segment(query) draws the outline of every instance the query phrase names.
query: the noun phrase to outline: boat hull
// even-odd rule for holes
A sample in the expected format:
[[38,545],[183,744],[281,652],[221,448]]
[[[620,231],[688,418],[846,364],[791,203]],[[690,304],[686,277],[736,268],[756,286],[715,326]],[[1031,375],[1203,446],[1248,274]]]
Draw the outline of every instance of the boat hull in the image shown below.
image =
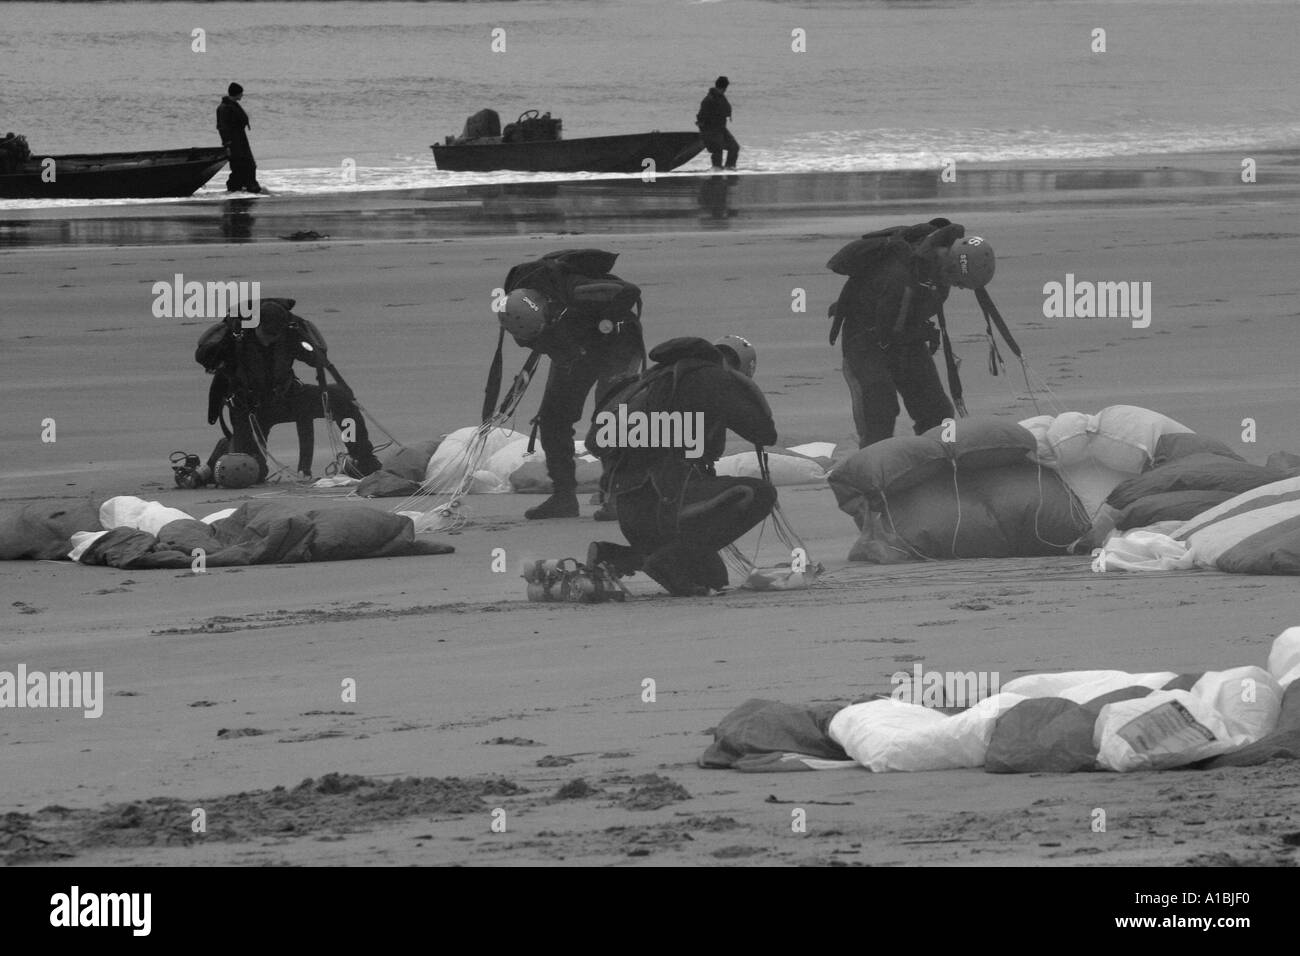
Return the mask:
[[[0,173],[0,198],[84,198],[164,198],[189,196],[212,178],[229,161],[225,147],[206,148],[192,147],[184,149],[95,154],[69,154],[46,157],[35,155],[16,172]],[[54,160],[54,181],[42,182],[43,163],[46,158]]]
[[431,146],[438,169],[453,171],[480,171],[511,170],[541,172],[581,172],[640,173],[646,169],[645,160],[652,159],[657,172],[670,171],[690,161],[704,149],[698,132],[656,132],[550,141],[490,144],[436,145]]

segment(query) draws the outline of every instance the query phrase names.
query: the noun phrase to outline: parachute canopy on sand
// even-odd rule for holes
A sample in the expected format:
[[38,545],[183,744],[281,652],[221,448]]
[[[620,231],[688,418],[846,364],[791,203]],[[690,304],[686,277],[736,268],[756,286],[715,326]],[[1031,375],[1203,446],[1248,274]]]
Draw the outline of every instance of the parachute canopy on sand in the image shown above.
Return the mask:
[[317,508],[282,499],[257,500],[198,519],[176,509],[127,495],[106,500],[98,509],[88,506],[53,511],[50,506],[31,505],[0,518],[0,558],[69,558],[85,563],[132,569],[191,568],[194,548],[201,548],[210,567],[449,553],[455,549],[440,542],[416,539],[410,519],[354,504]]
[[1053,468],[1078,499],[1090,520],[1097,514],[1111,490],[1121,482],[1146,470],[1155,458],[1160,440],[1167,435],[1192,434],[1191,429],[1157,412],[1135,406],[1118,405],[1105,408],[1095,415],[1069,411],[1056,416],[1038,416],[1019,423],[1033,434],[1037,443],[1037,460]]
[[1300,759],[1300,627],[1292,627],[1275,638],[1265,667],[1252,666],[1195,674],[1095,671],[1026,675],[1003,685],[998,693],[957,714],[894,699],[879,699],[835,709],[825,706],[800,708],[768,701],[748,700],[715,727],[715,741],[699,759],[700,766],[758,772],[864,767],[876,772],[984,767],[985,771],[1006,773],[1157,769],[1253,765],[1275,758]]
[[1220,442],[1197,435],[1165,415],[1133,406],[1111,406],[1094,415],[1073,412],[1032,418],[1016,424],[994,419],[963,419],[916,437],[894,438],[866,447],[835,468],[829,480],[842,510],[854,516],[862,535],[849,554],[850,559],[887,562],[928,558],[1038,556],[1089,548],[1123,520],[1125,527],[1145,515],[1186,519],[1238,492],[1281,477],[1279,470],[1249,464]]
[[[1171,521],[1188,521],[1205,511],[1242,493],[1285,478],[1290,473],[1282,468],[1249,464],[1213,440],[1203,439],[1198,442],[1179,441],[1177,451],[1182,457],[1165,458],[1162,464],[1139,476],[1126,480],[1114,488],[1094,520],[1091,541],[1100,544],[1112,530],[1125,531]],[[1181,440],[1197,436],[1175,436]]]
[[1001,420],[970,418],[957,422],[947,442],[943,425],[921,436],[892,438],[863,448],[834,469],[828,479],[841,509],[853,517],[861,533],[848,559],[888,563],[926,558],[997,557],[1063,554],[1090,526],[1073,496],[1054,470],[1033,460],[1037,443],[1033,434],[1019,425]]
[[[434,494],[450,491],[462,473],[477,427],[458,429],[440,440],[409,447],[384,462],[383,470],[361,481],[356,492],[363,497],[399,497],[413,494],[423,484],[424,493]],[[489,432],[467,494],[498,494],[503,493],[550,494],[553,486],[545,468],[545,457],[539,442],[532,453],[528,452],[529,435],[501,427]],[[823,482],[835,445],[829,442],[817,442],[797,448],[769,450],[769,466],[773,483],[780,486]],[[577,493],[585,494],[597,491],[602,469],[598,459],[588,453],[582,442],[575,442]],[[717,473],[722,476],[759,477],[760,472],[757,457],[751,449],[724,456],[716,462]],[[427,448],[423,463],[417,461],[417,448]]]
[[1094,570],[1184,570],[1194,568],[1213,569],[1231,573],[1300,575],[1300,475],[1266,484],[1235,496],[1180,525],[1135,529],[1111,537],[1103,546],[1094,563]]

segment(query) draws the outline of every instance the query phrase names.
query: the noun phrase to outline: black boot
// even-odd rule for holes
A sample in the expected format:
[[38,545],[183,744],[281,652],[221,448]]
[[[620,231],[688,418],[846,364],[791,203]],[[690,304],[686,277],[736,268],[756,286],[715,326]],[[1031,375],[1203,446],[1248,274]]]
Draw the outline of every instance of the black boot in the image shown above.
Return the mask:
[[701,578],[706,585],[713,590],[720,591],[729,586],[729,577],[726,565],[719,552],[710,552],[701,556],[700,560]]
[[374,455],[372,454],[359,458],[349,455],[343,473],[349,477],[361,479],[382,469],[382,465]]
[[579,505],[575,491],[557,491],[540,504],[525,511],[525,517],[532,520],[555,518],[577,517],[579,513]]
[[642,570],[665,589],[670,595],[687,597],[706,596],[710,593],[708,586],[693,577],[689,561],[683,562],[683,556],[680,548],[670,545],[645,558]]
[[633,574],[640,570],[642,565],[642,556],[632,547],[604,541],[594,541],[589,545],[586,564],[588,568],[595,568],[604,565],[610,567],[617,576],[625,576]]

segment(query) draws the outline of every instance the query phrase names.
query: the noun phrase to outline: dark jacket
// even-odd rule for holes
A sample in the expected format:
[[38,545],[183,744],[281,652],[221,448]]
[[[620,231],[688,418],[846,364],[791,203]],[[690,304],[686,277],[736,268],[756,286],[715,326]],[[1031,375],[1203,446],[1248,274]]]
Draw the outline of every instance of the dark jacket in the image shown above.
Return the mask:
[[[724,453],[727,432],[732,431],[747,441],[764,447],[776,444],[777,432],[770,408],[763,394],[751,379],[721,364],[721,355],[703,339],[675,339],[656,347],[649,356],[661,362],[666,350],[675,349],[680,353],[692,343],[699,343],[699,356],[684,357],[675,363],[678,369],[676,386],[664,400],[650,402],[645,411],[681,412],[686,415],[702,412],[704,427],[703,453],[700,458],[688,459],[684,448],[642,448],[626,452],[614,471],[614,491],[621,491],[642,486],[648,478],[654,477],[661,490],[679,485],[687,472],[712,473],[712,465]],[[592,428],[587,437],[590,448],[594,441],[596,426],[593,415]]]
[[232,343],[230,359],[225,371],[231,392],[239,403],[253,408],[283,400],[294,392],[301,384],[294,373],[293,365],[300,361],[314,368],[323,351],[304,348],[303,338],[310,337],[293,328],[278,341],[269,346],[264,346],[250,328]]
[[[846,282],[836,306],[836,313],[844,316],[844,339],[846,346],[863,332],[881,343],[927,340],[931,333],[930,319],[937,315],[940,305],[947,300],[949,289],[935,281],[934,264],[906,249],[890,259],[870,275],[850,278]],[[895,336],[895,329],[908,285],[913,286],[913,297],[901,335]]]
[[217,109],[217,128],[223,144],[238,143],[247,144],[247,137],[245,130],[251,127],[248,116],[238,101],[226,94]]
[[[540,335],[525,345],[561,364],[572,363],[586,353],[609,348],[626,337],[639,343],[642,332],[639,316],[639,289],[627,282],[624,293],[612,301],[598,305],[580,302],[574,290],[585,283],[604,280],[623,282],[610,272],[596,277],[569,270],[558,258],[545,258],[513,268],[507,276],[504,288],[509,291],[519,288],[533,288],[550,298],[563,315],[551,317],[551,325]],[[604,318],[615,324],[610,333],[601,332],[599,326]]]
[[727,121],[732,115],[732,109],[726,96],[719,88],[715,87],[710,89],[701,103],[696,122],[701,132],[711,132],[725,130]]
[[[950,288],[940,279],[936,249],[948,246],[966,233],[960,224],[951,224],[932,232],[925,242],[916,247],[903,237],[888,240],[883,260],[863,275],[856,275],[847,280],[833,309],[834,314],[843,317],[844,347],[850,348],[868,338],[883,344],[894,342],[937,341],[937,331],[930,321],[948,297]],[[897,324],[908,286],[912,287],[912,301],[900,333]]]

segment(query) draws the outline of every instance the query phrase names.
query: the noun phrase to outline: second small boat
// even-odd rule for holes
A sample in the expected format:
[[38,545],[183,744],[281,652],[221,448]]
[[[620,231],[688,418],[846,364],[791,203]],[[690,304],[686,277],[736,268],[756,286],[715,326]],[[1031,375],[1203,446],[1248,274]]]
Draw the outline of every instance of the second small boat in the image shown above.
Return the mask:
[[530,109],[502,131],[498,114],[491,110],[483,110],[468,119],[463,134],[431,146],[438,169],[453,171],[480,171],[511,170],[541,172],[579,172],[640,173],[650,168],[645,161],[652,160],[655,172],[666,172],[680,167],[698,155],[704,148],[698,132],[672,131],[593,137],[565,140],[561,136],[562,120]]

